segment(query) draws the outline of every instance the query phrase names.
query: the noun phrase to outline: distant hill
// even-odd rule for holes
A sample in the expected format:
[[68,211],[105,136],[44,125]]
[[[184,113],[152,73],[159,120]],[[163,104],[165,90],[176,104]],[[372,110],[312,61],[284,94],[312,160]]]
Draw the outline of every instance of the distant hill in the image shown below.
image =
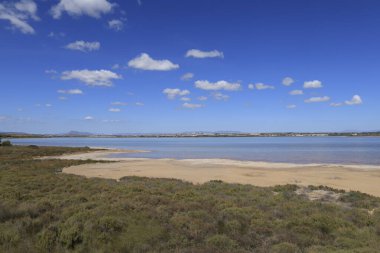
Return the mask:
[[69,133],[65,133],[61,135],[68,136],[91,136],[95,134],[88,132],[72,131],[67,132]]

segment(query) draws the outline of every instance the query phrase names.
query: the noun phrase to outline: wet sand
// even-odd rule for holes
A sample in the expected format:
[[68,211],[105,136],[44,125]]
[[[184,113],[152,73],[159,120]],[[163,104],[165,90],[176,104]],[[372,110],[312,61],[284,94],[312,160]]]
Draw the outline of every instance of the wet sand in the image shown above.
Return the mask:
[[232,183],[252,184],[258,186],[271,186],[285,184],[295,184],[304,186],[311,185],[323,185],[339,189],[359,191],[380,197],[380,166],[373,165],[351,165],[329,164],[300,164],[242,161],[222,159],[186,159],[182,160],[172,159],[125,158],[107,158],[107,155],[118,153],[125,153],[129,151],[110,150],[105,151],[98,151],[80,154],[74,154],[55,157],[62,159],[89,159],[107,161],[115,161],[111,163],[103,163],[87,164],[65,168],[64,167],[63,172],[88,177],[97,177],[115,179],[119,179],[126,176],[137,176],[159,178],[170,178],[179,179],[195,183],[203,183],[213,180],[221,180],[225,182]]

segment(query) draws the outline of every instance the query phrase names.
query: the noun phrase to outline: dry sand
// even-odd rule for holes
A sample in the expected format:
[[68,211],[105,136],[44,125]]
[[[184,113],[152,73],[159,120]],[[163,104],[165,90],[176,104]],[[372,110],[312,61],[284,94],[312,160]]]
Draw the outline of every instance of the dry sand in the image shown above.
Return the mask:
[[114,153],[124,153],[127,151],[113,150],[97,151],[88,153],[67,155],[56,157],[62,159],[91,159],[98,160],[117,161],[112,163],[105,163],[87,164],[65,168],[64,167],[63,172],[88,177],[97,177],[115,179],[119,179],[125,176],[136,176],[160,178],[172,178],[179,179],[195,183],[203,183],[212,180],[221,180],[225,182],[234,183],[250,184],[258,186],[272,186],[282,184],[296,184],[304,186],[311,185],[324,185],[339,189],[360,191],[380,197],[380,166],[362,165],[311,164],[296,164],[241,161],[221,159],[186,159],[182,160],[168,159],[126,158],[107,158],[107,155]]

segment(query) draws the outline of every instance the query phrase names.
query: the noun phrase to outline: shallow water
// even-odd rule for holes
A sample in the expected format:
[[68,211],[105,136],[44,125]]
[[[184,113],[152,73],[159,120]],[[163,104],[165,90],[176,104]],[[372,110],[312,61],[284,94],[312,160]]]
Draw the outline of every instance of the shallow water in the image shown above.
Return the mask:
[[327,163],[350,164],[363,164],[380,165],[380,138],[374,137],[238,137],[226,138],[222,137],[214,138],[209,138],[42,138],[12,139],[11,141],[16,144],[28,145],[61,146],[86,146],[97,147],[120,148],[134,150],[142,150],[151,151],[146,153],[120,154],[111,155],[114,157],[134,157],[157,158],[175,158],[179,159],[194,158],[220,158],[240,160],[294,163]]

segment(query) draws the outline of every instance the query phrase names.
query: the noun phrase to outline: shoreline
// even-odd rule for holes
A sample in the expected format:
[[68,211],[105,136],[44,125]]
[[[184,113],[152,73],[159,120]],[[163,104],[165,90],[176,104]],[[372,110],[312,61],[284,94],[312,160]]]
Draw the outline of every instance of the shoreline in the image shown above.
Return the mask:
[[89,159],[105,161],[113,161],[120,162],[125,161],[148,160],[168,160],[189,162],[200,165],[204,164],[227,165],[246,167],[259,166],[275,168],[296,168],[303,167],[301,168],[310,167],[343,167],[349,169],[376,170],[380,170],[380,165],[366,164],[354,164],[332,163],[305,163],[271,162],[265,161],[243,160],[223,158],[187,158],[183,159],[175,158],[158,158],[136,157],[109,157],[109,155],[116,154],[148,153],[152,151],[138,150],[118,149],[103,147],[97,147],[91,146],[90,149],[98,149],[84,153],[79,153],[50,157],[46,158],[70,159],[85,160]]
[[[177,179],[194,183],[195,184],[202,184],[212,180],[219,180],[229,183],[234,183],[249,184],[263,187],[288,184],[296,184],[301,186],[316,185],[323,185],[338,189],[358,191],[380,197],[380,166],[372,165],[313,164],[300,164],[278,163],[242,161],[222,159],[185,159],[181,160],[175,159],[125,158],[107,158],[107,155],[111,154],[128,152],[124,150],[111,150],[113,149],[83,153],[66,155],[49,158],[68,159],[110,161],[110,163],[102,163],[86,164],[64,168],[63,173],[73,174],[88,177],[98,177],[118,180],[127,176],[135,176],[155,178],[162,178]],[[132,153],[136,151],[128,151]]]

